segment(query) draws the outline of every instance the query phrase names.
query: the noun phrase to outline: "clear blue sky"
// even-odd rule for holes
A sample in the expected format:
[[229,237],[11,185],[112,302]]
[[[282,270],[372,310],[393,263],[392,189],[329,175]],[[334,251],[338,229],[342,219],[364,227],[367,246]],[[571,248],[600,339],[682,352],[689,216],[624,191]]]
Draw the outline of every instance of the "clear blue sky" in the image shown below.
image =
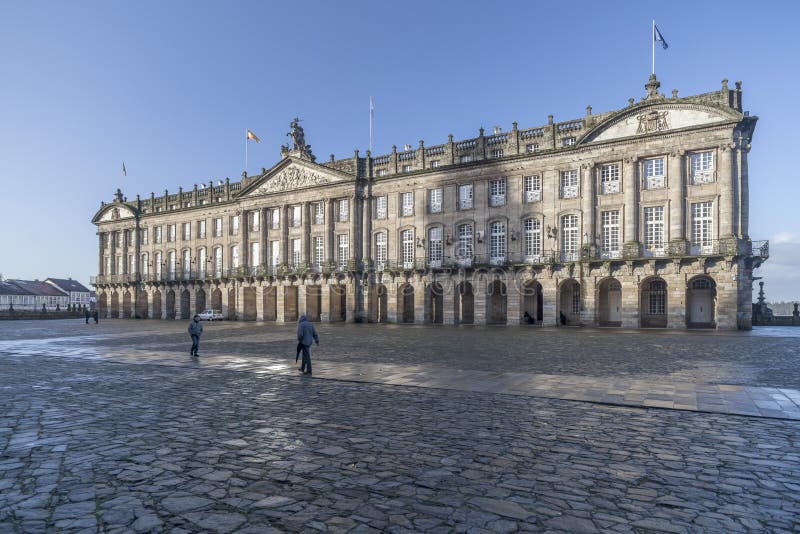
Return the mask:
[[[244,166],[243,130],[250,127],[263,141],[250,146],[250,173],[276,164],[291,118],[302,117],[307,139],[320,159],[347,157],[368,147],[368,98],[375,100],[375,154],[387,153],[393,144],[442,143],[450,132],[458,139],[476,136],[479,128],[542,125],[552,113],[557,121],[582,117],[588,103],[598,112],[624,107],[629,97],[641,98],[650,67],[650,23],[654,17],[670,47],[656,50],[656,70],[665,93],[676,87],[682,96],[719,89],[722,78],[743,81],[745,108],[760,117],[750,155],[751,238],[772,240],[772,258],[757,274],[764,275],[770,300],[800,299],[800,226],[796,210],[799,198],[794,128],[799,124],[798,3],[693,2],[438,2],[409,0],[402,2],[276,2],[256,1],[0,2],[0,225],[0,272],[10,278],[72,277],[85,282],[97,270],[97,242],[91,217],[119,186],[129,198],[215,179],[238,179]],[[123,159],[129,174],[120,175]]]

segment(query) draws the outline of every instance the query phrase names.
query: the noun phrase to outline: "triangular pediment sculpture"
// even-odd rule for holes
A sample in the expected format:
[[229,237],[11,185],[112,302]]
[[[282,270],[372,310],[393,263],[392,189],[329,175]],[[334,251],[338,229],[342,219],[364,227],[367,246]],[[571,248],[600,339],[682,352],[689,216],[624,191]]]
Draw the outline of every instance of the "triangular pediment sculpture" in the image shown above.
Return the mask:
[[258,196],[327,185],[341,183],[349,181],[347,177],[336,171],[315,164],[301,163],[291,157],[267,172],[242,192],[242,196]]

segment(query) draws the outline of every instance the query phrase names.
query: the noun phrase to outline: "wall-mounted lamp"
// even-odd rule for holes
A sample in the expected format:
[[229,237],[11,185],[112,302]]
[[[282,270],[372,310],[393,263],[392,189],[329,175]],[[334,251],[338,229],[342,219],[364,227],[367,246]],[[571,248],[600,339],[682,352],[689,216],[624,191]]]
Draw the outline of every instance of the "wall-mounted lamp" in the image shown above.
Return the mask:
[[484,232],[482,231],[477,231],[476,234],[476,238],[479,243],[482,243],[483,241],[484,236]]
[[419,248],[424,248],[425,244],[425,242],[424,238],[417,237],[416,240],[416,246]]

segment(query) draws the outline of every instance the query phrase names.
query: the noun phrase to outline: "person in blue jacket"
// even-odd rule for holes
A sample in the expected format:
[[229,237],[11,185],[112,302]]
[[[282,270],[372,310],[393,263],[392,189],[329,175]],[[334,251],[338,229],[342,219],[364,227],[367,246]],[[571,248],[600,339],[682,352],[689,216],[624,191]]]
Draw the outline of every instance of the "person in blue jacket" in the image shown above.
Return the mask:
[[303,374],[312,375],[312,367],[309,349],[313,340],[318,346],[319,342],[319,338],[313,324],[309,321],[307,319],[305,315],[301,315],[298,322],[297,337],[298,341],[302,346],[302,363],[300,369]]

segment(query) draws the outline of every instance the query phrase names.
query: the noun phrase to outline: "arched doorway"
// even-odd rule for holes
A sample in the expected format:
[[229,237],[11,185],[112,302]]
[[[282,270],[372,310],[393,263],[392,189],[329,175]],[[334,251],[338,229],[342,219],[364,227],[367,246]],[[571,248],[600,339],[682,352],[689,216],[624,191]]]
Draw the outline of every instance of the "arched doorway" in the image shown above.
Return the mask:
[[184,289],[181,291],[180,304],[180,311],[181,319],[188,320],[191,315],[190,304],[191,300],[190,293],[188,289]]
[[111,294],[111,299],[109,313],[110,318],[119,318],[119,294],[114,290]]
[[308,319],[313,322],[317,322],[320,321],[321,313],[321,301],[322,291],[320,285],[310,285],[306,287],[306,308],[305,312]]
[[162,319],[162,295],[160,290],[156,289],[153,293],[152,297],[153,303],[153,318],[158,319]]
[[122,314],[122,318],[131,319],[131,309],[132,299],[130,291],[126,289],[123,294]]
[[294,322],[299,319],[298,310],[298,287],[293,285],[288,285],[283,287],[284,293],[284,322]]
[[581,299],[581,288],[580,283],[573,279],[566,279],[559,285],[559,324],[574,325],[580,325]]
[[665,328],[667,325],[667,312],[668,308],[667,289],[667,285],[665,281],[658,277],[653,277],[644,280],[640,286],[640,321],[642,327],[652,327]]
[[505,284],[499,280],[494,280],[492,283],[487,285],[487,316],[486,318],[487,324],[506,324],[507,318],[507,294]]
[[236,292],[235,288],[228,288],[228,320],[237,320],[236,305]]
[[148,293],[144,290],[140,289],[137,294],[135,316],[136,318],[147,319],[148,317]]
[[217,288],[211,291],[211,308],[216,311],[221,312],[222,308],[222,294],[221,289]]
[[404,283],[399,286],[397,295],[398,311],[398,322],[405,323],[414,323],[414,287],[408,283]]
[[472,283],[465,281],[458,284],[454,298],[456,322],[459,324],[474,324],[474,296]]
[[436,324],[443,324],[443,296],[444,292],[441,283],[437,282],[434,282],[428,285],[428,293],[426,296],[426,302],[428,309],[428,317],[431,323]]
[[699,276],[690,280],[687,287],[687,297],[686,320],[687,326],[695,328],[716,328],[716,285],[713,279],[708,276]]
[[275,321],[277,317],[277,294],[275,286],[269,286],[263,288],[263,295],[264,321]]
[[523,286],[522,295],[521,293],[522,303],[521,309],[523,320],[523,324],[530,324],[530,322],[525,316],[526,312],[536,324],[541,324],[543,320],[543,300],[542,287],[540,283],[534,280],[528,280]]
[[329,286],[330,295],[329,310],[329,318],[330,322],[341,322],[346,320],[346,286],[339,284],[333,284]]
[[255,321],[257,317],[256,300],[256,289],[253,287],[245,287],[242,289],[243,303],[243,321]]
[[99,295],[97,304],[98,310],[98,315],[103,318],[107,317],[108,309],[108,298],[107,293],[103,292]]
[[388,302],[388,290],[384,284],[378,284],[373,287],[371,294],[371,320],[374,322],[383,323],[387,322],[388,318],[387,306]]
[[622,325],[622,294],[621,285],[619,281],[613,278],[608,278],[600,282],[598,287],[597,310],[597,318],[598,326],[611,326],[618,327]]
[[167,291],[166,298],[166,303],[167,319],[176,319],[176,298],[174,290],[171,289]]
[[206,292],[202,289],[198,289],[196,293],[195,302],[195,313],[200,313],[206,309]]

